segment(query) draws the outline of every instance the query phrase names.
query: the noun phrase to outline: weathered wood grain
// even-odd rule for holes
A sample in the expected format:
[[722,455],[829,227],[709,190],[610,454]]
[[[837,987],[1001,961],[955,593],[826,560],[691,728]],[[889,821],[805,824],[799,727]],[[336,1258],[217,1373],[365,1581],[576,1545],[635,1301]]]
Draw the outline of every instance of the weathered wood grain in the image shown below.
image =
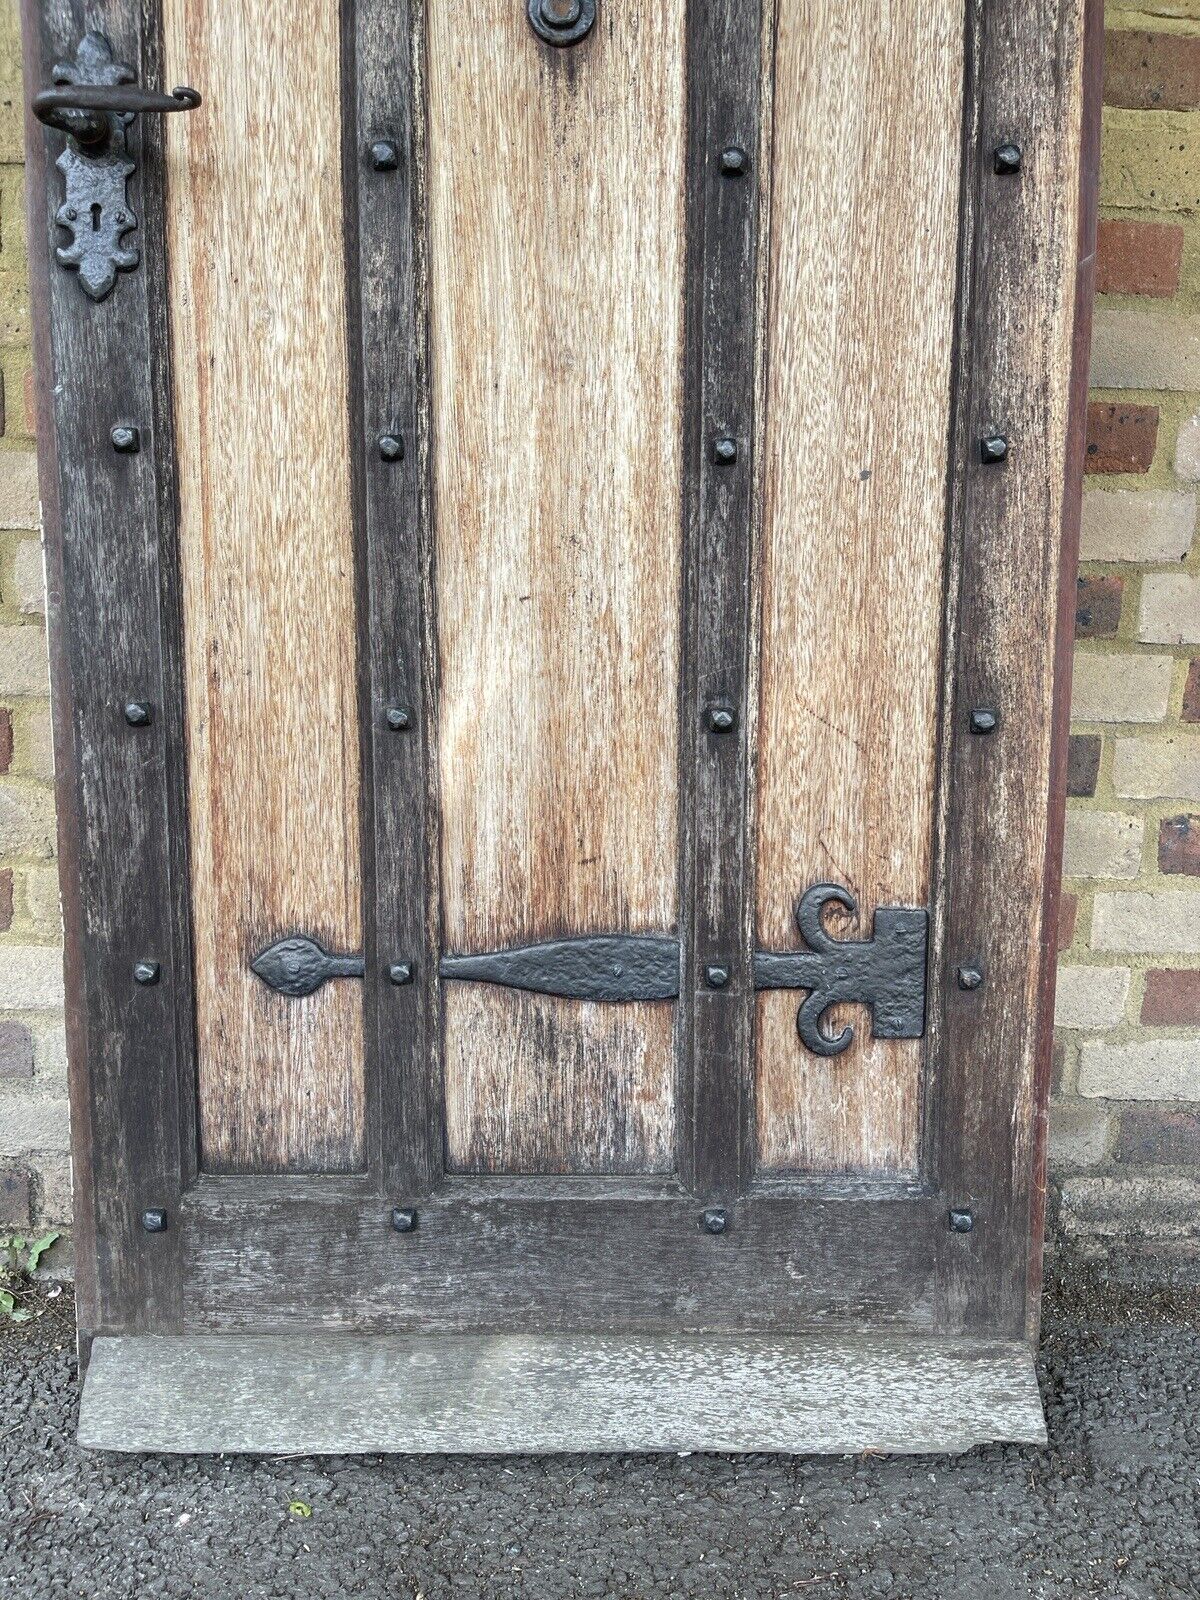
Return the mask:
[[[1023,1332],[1028,1308],[1035,1133],[1039,1117],[1036,1063],[1043,1027],[1038,1008],[1055,925],[1047,919],[1046,873],[1054,870],[1051,817],[1062,804],[1051,781],[1058,629],[1069,626],[1070,612],[1059,608],[1065,506],[1079,491],[1082,457],[1068,451],[1073,395],[1086,354],[1074,347],[1080,204],[1084,0],[990,0],[972,10],[979,105],[968,175],[970,252],[962,302],[961,363],[951,452],[957,489],[953,505],[951,619],[956,648],[949,660],[942,757],[943,844],[937,865],[930,1046],[938,1073],[935,1163],[948,1204],[972,1203],[979,1219],[967,1251],[954,1236],[943,1236],[938,1269],[941,1325]],[[1025,152],[1020,176],[1010,180],[993,173],[991,151],[1002,140],[1015,140]],[[1000,471],[980,465],[977,438],[994,430],[1010,437],[1010,456]],[[980,703],[999,710],[999,730],[984,740],[969,733],[969,708]],[[969,993],[957,987],[955,968],[967,960],[983,968],[985,983]]]
[[81,1407],[80,1442],[95,1449],[304,1454],[335,1452],[777,1451],[810,1453],[957,1452],[994,1439],[1044,1444],[1045,1429],[1032,1352],[1020,1341],[947,1340],[861,1334],[796,1337],[379,1337],[288,1335],[105,1339],[99,1343]]
[[[747,792],[754,716],[748,715],[752,548],[758,471],[756,348],[762,287],[758,238],[767,144],[759,145],[762,7],[756,0],[716,0],[688,8],[688,255],[684,478],[684,575],[686,606],[681,714],[681,882],[685,908],[678,1104],[691,1108],[680,1129],[680,1172],[696,1193],[717,1201],[741,1192],[747,1165],[752,1087],[749,1076],[751,847]],[[729,732],[714,732],[707,714],[713,706],[732,708],[736,726]],[[737,462],[724,465],[713,458],[717,437],[736,441]],[[704,974],[711,964],[729,971],[729,983],[719,991],[708,986]],[[722,151],[741,150],[741,172],[723,171]]]
[[[519,3],[483,0],[466,28],[452,0],[432,0],[427,9],[431,322],[444,948],[458,954],[583,932],[668,932],[676,929],[684,118],[683,8],[609,7],[587,41],[567,52],[539,44]],[[540,1081],[584,1057],[566,1014],[540,1035],[555,1057],[503,1057],[497,1041],[512,1037],[512,998],[494,990],[470,1002],[447,1000],[448,1062],[498,1055],[482,1079],[502,1089],[514,1115],[479,1106],[480,1124],[507,1128],[540,1104]],[[608,1092],[659,1093],[667,1079],[658,1024],[640,1037],[628,1020],[609,1032],[629,1054],[611,1059]],[[451,1134],[451,1165],[477,1146],[468,1115]],[[593,1169],[606,1152],[579,1149],[574,1159]],[[582,1111],[573,1125],[602,1127],[607,1120]],[[513,1153],[497,1147],[489,1166],[507,1166]],[[548,1148],[562,1148],[562,1131],[547,1130]]]
[[418,1205],[418,1228],[401,1236],[391,1229],[387,1203],[329,1193],[332,1179],[296,1195],[297,1180],[275,1196],[264,1190],[269,1180],[214,1178],[189,1195],[183,1222],[188,1241],[189,1285],[185,1330],[266,1331],[301,1316],[308,1327],[369,1331],[436,1330],[440,1332],[794,1330],[817,1327],[933,1329],[935,1241],[945,1229],[944,1208],[938,1198],[750,1196],[730,1204],[728,1230],[713,1236],[701,1227],[701,1203],[664,1178],[450,1178]]
[[446,986],[446,1130],[453,1171],[509,1173],[666,1172],[674,1167],[674,1005],[668,1002],[613,1004],[588,1003],[546,995],[457,983]]
[[[175,1217],[190,1150],[190,969],[185,912],[186,835],[179,803],[182,714],[168,337],[165,332],[162,148],[155,119],[137,119],[126,146],[138,169],[130,187],[143,263],[98,304],[53,259],[62,189],[55,163],[66,141],[28,117],[30,247],[40,394],[39,460],[46,541],[58,811],[64,911],[81,1352],[97,1329],[170,1329],[181,1318],[182,1264],[177,1231],[151,1237],[139,1227],[142,1209],[161,1206]],[[50,83],[55,62],[72,58],[95,12],[76,0],[51,0],[23,8],[26,84]],[[158,82],[162,65],[155,7],[114,0],[101,18],[116,59],[133,66],[142,81]],[[140,426],[144,445],[136,455],[118,455],[106,443],[117,422]],[[149,728],[131,729],[119,708],[133,698],[151,701],[157,716]],[[148,956],[161,962],[162,982],[146,989],[132,983],[133,962]]]
[[349,459],[339,5],[323,0],[299,13],[283,0],[162,0],[167,78],[201,86],[202,110],[172,119],[168,137],[171,283],[188,712],[190,805],[201,1148],[209,1170],[350,1170],[363,1161],[362,986],[341,981],[300,1002],[272,993],[248,969],[249,958],[277,936],[303,931],[335,950],[362,948],[354,552]]
[[[779,5],[775,37],[763,527],[763,579],[757,821],[756,937],[766,949],[795,946],[794,905],[810,883],[829,879],[851,887],[867,916],[878,905],[928,903],[934,818],[946,509],[947,427],[954,321],[963,57],[963,12],[957,0],[889,8],[820,0],[801,8]],[[864,1025],[851,1051],[833,1061],[816,1061],[799,1047],[794,1027],[795,999],[781,994],[761,996],[756,1007],[758,1160],[766,1168],[826,1172],[914,1171],[918,1153],[922,1047],[918,1042],[875,1042]]]

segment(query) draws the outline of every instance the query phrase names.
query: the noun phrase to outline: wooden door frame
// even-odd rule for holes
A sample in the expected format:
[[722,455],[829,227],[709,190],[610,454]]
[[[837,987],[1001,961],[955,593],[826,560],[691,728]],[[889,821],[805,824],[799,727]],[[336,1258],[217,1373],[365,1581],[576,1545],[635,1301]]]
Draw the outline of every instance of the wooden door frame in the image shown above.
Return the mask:
[[[1063,0],[969,0],[958,348],[950,478],[947,601],[958,646],[946,656],[929,1048],[941,1116],[928,1120],[938,1189],[889,1205],[871,1184],[828,1185],[810,1199],[752,1193],[756,1241],[725,1255],[720,1286],[736,1326],[758,1304],[757,1326],[790,1326],[805,1312],[782,1264],[799,1228],[842,1290],[843,1315],[915,1326],[1036,1332],[1071,648],[1095,222],[1103,17],[1101,0],[1085,0],[1080,194],[1064,195],[1053,179],[1078,133],[1067,92],[1048,98],[1048,87],[1078,68]],[[431,1029],[439,1004],[431,960],[408,995],[377,981],[368,1008],[368,1105],[376,1142],[371,1177],[350,1181],[197,1179],[183,711],[161,119],[140,118],[131,132],[142,265],[97,306],[49,258],[56,206],[42,131],[27,112],[29,228],[65,942],[79,1315],[82,1346],[96,1333],[237,1323],[231,1256],[303,1219],[312,1225],[303,1259],[278,1249],[253,1326],[286,1323],[298,1271],[322,1272],[314,1319],[334,1326],[339,1305],[362,1327],[390,1293],[416,1306],[447,1261],[422,1274],[380,1223],[381,1199],[438,1177],[441,1131]],[[429,432],[416,399],[428,366],[417,307],[424,269],[419,160],[384,190],[362,160],[369,139],[421,140],[401,53],[422,16],[364,0],[348,15],[346,50],[364,65],[347,105],[346,170],[350,237],[351,347],[362,359],[355,483],[364,638],[363,729],[391,699],[418,696],[426,710],[417,740],[364,738],[363,763],[379,786],[421,796],[418,808],[375,807],[365,782],[366,894],[377,877],[404,890],[373,901],[365,939],[369,972],[400,947],[436,948],[436,890],[413,835],[437,838],[429,749],[437,663],[430,631]],[[457,1219],[456,1259],[481,1298],[547,1204],[578,1216],[547,1249],[575,1254],[606,1189],[550,1181],[534,1197],[518,1179],[488,1190],[497,1228],[489,1247],[478,1232],[480,1184],[454,1179],[436,1202]],[[713,1271],[689,1218],[696,1204],[646,1183],[644,1197],[611,1200],[607,1246],[585,1271],[623,1274],[621,1210],[653,1202],[675,1242],[655,1256],[651,1301],[666,1309],[681,1281],[703,1285]],[[1027,274],[1036,247],[1074,252],[1078,244],[1065,494],[1062,452],[1041,407],[1043,332],[1059,281]],[[149,85],[163,81],[156,3],[113,0],[102,16],[116,53]],[[1051,688],[1020,605],[992,616],[986,585],[1005,562],[1028,574],[1031,594],[1051,593],[1057,618]],[[684,831],[694,874],[713,872],[717,845],[744,804],[724,773],[711,795],[699,786],[681,802],[705,823]],[[23,0],[26,85],[40,81],[45,38],[78,40],[92,16],[79,0]],[[735,541],[717,553],[693,535],[685,567],[727,611],[743,604],[747,551]],[[745,522],[705,468],[696,420],[714,397],[700,385],[687,448],[689,505]],[[417,440],[417,473],[381,474],[369,442],[396,425]],[[1023,471],[981,468],[977,437],[1011,418]],[[980,874],[976,862],[996,863],[990,796],[1003,790],[1030,825],[1006,834],[1002,869]],[[682,695],[687,724],[713,666],[712,641],[692,639]],[[418,562],[400,573],[384,552],[380,530],[399,519],[417,530]],[[1029,159],[1017,183],[989,173],[993,143],[1023,133]],[[718,1014],[697,993],[694,1030],[709,1065],[729,1046]],[[1041,925],[1010,925],[1012,886],[1041,885]],[[701,1152],[696,1181],[715,1193],[730,1176],[734,1151]],[[999,705],[1001,731],[985,742],[968,732],[963,712],[977,702]],[[737,0],[705,8],[714,46],[746,20]],[[401,1071],[380,1080],[372,1038],[407,1037]],[[557,1290],[535,1291],[537,1261],[515,1302],[563,1320]],[[946,1200],[988,1208],[969,1237],[946,1230]],[[140,453],[116,454],[105,442],[118,421],[142,428]],[[697,928],[685,941],[685,973],[695,973],[717,931]],[[986,961],[985,986],[961,991],[954,970],[966,958]],[[690,185],[703,183],[693,152],[712,138],[692,101]],[[694,257],[736,273],[720,231]],[[132,964],[151,954],[163,967],[158,985],[134,985]],[[130,727],[121,708],[135,698],[154,706],[150,727]],[[744,886],[731,886],[724,922],[745,927]],[[1054,43],[1027,60],[1011,44],[1037,33]],[[898,153],[897,204],[920,171]],[[168,1209],[167,1231],[144,1233],[143,1211]],[[715,1105],[731,1090],[711,1073],[698,1080]],[[170,1222],[189,1193],[188,1243]],[[60,455],[60,437],[90,441],[83,455]],[[502,1327],[514,1306],[494,1293],[491,1313]],[[1053,222],[1064,204],[1073,234],[1056,238]],[[745,350],[733,354],[736,382],[748,381]],[[204,1303],[184,1306],[184,1270]],[[404,642],[398,671],[382,640]],[[79,375],[55,396],[55,373]]]

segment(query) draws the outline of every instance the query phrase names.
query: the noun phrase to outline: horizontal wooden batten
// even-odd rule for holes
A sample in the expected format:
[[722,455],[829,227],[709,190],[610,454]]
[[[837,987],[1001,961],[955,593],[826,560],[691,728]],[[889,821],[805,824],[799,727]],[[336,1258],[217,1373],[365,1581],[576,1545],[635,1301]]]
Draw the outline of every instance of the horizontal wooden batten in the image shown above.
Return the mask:
[[[936,1199],[803,1200],[776,1196],[749,1197],[728,1208],[726,1232],[707,1233],[700,1201],[661,1184],[589,1192],[597,1180],[525,1180],[538,1186],[522,1196],[507,1179],[454,1179],[443,1191],[418,1203],[414,1229],[397,1234],[386,1202],[324,1199],[317,1187],[307,1198],[260,1200],[222,1195],[226,1180],[212,1180],[202,1199],[190,1195],[180,1223],[193,1291],[186,1314],[188,1328],[265,1331],[286,1326],[302,1282],[306,1319],[315,1326],[382,1330],[435,1327],[447,1332],[726,1329],[781,1330],[832,1325],[931,1328],[938,1240],[948,1223]],[[975,1247],[969,1234],[955,1240],[967,1257]]]

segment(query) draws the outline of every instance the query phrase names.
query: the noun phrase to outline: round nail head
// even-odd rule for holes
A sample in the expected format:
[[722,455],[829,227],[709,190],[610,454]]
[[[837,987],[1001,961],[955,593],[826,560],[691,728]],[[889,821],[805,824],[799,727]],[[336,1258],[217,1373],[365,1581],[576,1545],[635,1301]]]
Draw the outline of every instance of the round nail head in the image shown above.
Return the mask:
[[702,1230],[711,1235],[720,1235],[727,1231],[729,1224],[729,1216],[726,1210],[718,1208],[708,1208],[702,1213],[701,1224]]
[[152,709],[149,703],[132,701],[125,704],[123,711],[127,724],[133,727],[149,726],[152,721]]
[[416,1231],[418,1224],[418,1214],[416,1210],[407,1208],[393,1208],[391,1215],[392,1229],[398,1233],[410,1233]]
[[736,146],[729,146],[722,151],[720,159],[721,172],[727,176],[743,176],[748,169],[749,163],[748,155],[743,148]]
[[380,436],[378,443],[379,454],[384,461],[393,462],[404,460],[404,446],[402,438],[394,434],[386,433]]
[[727,733],[733,730],[736,724],[736,714],[732,707],[724,706],[715,706],[710,708],[707,715],[708,725],[713,732],[720,733]]
[[412,962],[397,962],[389,965],[388,972],[390,982],[395,986],[404,986],[409,984],[413,981],[414,969]]
[[982,986],[984,980],[982,971],[977,967],[964,965],[957,969],[957,981],[959,988],[965,991],[973,991]]
[[968,1233],[973,1231],[974,1221],[972,1213],[968,1210],[950,1209],[948,1216],[948,1223],[950,1231],[957,1233]]
[[166,1210],[152,1208],[143,1212],[141,1218],[141,1224],[144,1231],[150,1234],[163,1233],[167,1231],[168,1221]]
[[130,425],[116,425],[111,431],[110,437],[112,446],[116,452],[126,454],[138,453],[140,446],[140,433],[137,427]]
[[721,990],[728,986],[731,974],[729,968],[721,965],[708,965],[705,970],[705,979],[708,987],[715,990]]
[[399,165],[399,154],[397,145],[391,140],[377,140],[371,144],[369,152],[372,165],[374,170],[382,172],[396,170]]
[[988,707],[974,707],[970,714],[970,728],[972,733],[978,735],[990,735],[995,731],[998,725],[998,717],[996,712]]
[[1020,172],[1022,161],[1022,152],[1020,146],[1010,141],[1004,141],[994,149],[994,171],[1000,175],[1013,175]]
[[984,437],[980,442],[980,448],[981,460],[986,464],[996,464],[1004,461],[1008,453],[1008,442],[1006,438],[998,435]]
[[159,983],[161,975],[161,965],[157,960],[143,959],[134,964],[133,974],[135,981],[142,986],[152,986]]
[[406,731],[412,726],[412,714],[409,707],[396,705],[388,708],[386,714],[387,727],[392,731]]
[[738,448],[736,439],[729,436],[722,436],[714,440],[712,450],[713,459],[716,464],[724,466],[735,464],[738,457]]

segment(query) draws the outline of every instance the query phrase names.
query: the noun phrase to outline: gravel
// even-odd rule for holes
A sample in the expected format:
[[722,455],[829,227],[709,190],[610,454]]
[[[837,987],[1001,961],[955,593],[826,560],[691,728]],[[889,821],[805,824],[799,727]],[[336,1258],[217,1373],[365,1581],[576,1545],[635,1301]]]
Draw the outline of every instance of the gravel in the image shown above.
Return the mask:
[[1059,1257],[1050,1276],[1040,1368],[1051,1439],[1048,1450],[992,1446],[955,1458],[614,1457],[288,1459],[121,1457],[84,1454],[73,1443],[76,1371],[67,1298],[47,1302],[38,1321],[0,1334],[0,1598],[292,1600],[483,1597],[758,1600],[810,1595],[929,1600],[1200,1597],[1200,1263],[1128,1256],[1105,1264]]

